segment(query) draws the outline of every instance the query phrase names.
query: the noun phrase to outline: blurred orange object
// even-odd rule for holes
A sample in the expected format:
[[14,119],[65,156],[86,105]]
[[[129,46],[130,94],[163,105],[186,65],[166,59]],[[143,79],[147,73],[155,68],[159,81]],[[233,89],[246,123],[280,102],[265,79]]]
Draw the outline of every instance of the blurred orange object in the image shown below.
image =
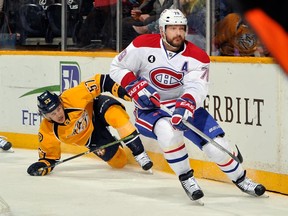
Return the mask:
[[273,19],[260,9],[254,9],[246,12],[244,15],[246,19],[255,31],[261,40],[265,45],[270,52],[283,69],[288,76],[288,33],[282,28],[280,24]]

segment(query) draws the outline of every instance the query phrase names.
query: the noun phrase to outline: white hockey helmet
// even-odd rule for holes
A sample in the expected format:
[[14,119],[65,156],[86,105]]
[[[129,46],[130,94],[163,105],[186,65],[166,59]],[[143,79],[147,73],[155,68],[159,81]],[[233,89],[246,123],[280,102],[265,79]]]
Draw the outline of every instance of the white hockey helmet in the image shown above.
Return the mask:
[[185,25],[186,27],[186,32],[187,30],[187,19],[182,12],[178,9],[165,9],[161,14],[159,20],[159,29],[165,32],[165,27],[168,25]]

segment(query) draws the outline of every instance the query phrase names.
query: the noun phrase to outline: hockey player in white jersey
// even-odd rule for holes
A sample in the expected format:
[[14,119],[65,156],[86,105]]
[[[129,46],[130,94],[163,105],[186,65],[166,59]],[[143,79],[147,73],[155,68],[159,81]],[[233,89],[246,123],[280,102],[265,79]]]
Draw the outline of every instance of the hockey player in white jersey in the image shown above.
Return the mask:
[[[263,185],[254,182],[250,179],[246,177],[246,173],[241,164],[189,129],[182,120],[187,121],[223,147],[231,152],[234,150],[225,139],[223,130],[213,118],[202,106],[208,92],[209,65],[210,61],[209,56],[202,50],[186,40],[185,39],[187,28],[187,19],[179,9],[168,9],[162,12],[159,21],[160,34],[150,34],[142,35],[133,40],[131,44],[117,56],[113,59],[110,70],[110,77],[122,85],[133,99],[135,106],[136,125],[142,135],[152,138],[157,140],[169,165],[178,177],[185,191],[191,200],[197,200],[204,196],[203,192],[193,175],[193,170],[189,164],[189,159],[186,147],[185,148],[184,137],[188,138],[196,145],[232,180],[234,184],[244,192],[254,196],[259,196],[263,195],[266,189]],[[163,104],[174,112],[172,116],[155,106],[150,97],[157,98]],[[237,155],[237,151],[232,153]]]

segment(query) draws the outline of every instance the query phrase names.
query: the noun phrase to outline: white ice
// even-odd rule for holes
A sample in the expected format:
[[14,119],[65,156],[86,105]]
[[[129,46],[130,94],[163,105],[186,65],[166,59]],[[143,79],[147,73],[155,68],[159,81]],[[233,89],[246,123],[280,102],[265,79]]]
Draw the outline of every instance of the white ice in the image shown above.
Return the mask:
[[[139,167],[130,165],[123,169],[118,170],[110,168],[105,162],[89,157],[82,157],[58,165],[50,175],[41,177],[29,176],[26,172],[28,166],[37,160],[37,150],[15,149],[15,153],[0,152],[0,196],[9,204],[13,216],[132,216],[240,216],[288,216],[288,196],[275,193],[267,192],[270,198],[252,197],[243,193],[232,184],[217,182],[209,180],[197,179],[205,194],[203,200],[205,206],[199,206],[188,198],[175,175],[160,172],[155,170],[153,175],[143,171]],[[71,154],[63,154],[62,159],[71,156]]]

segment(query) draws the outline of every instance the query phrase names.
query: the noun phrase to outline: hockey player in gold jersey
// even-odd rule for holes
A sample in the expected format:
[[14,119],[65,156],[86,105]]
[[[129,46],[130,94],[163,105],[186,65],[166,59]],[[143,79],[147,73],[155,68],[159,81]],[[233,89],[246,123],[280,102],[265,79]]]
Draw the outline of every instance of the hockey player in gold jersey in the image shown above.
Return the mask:
[[[146,153],[135,127],[131,122],[124,106],[114,98],[106,95],[101,95],[102,92],[108,92],[127,101],[131,100],[124,89],[112,80],[109,75],[97,74],[88,80],[82,82],[77,86],[64,91],[60,96],[50,92],[46,91],[37,97],[39,113],[44,117],[40,125],[39,132],[39,146],[38,150],[39,154],[39,160],[31,165],[26,171],[33,176],[42,176],[51,172],[54,168],[42,169],[45,167],[55,164],[61,157],[61,143],[84,146],[90,149],[98,148],[108,143],[115,141],[108,128],[110,126],[115,128],[121,138],[136,134],[133,138],[125,140],[125,145],[131,150],[134,157],[141,167],[145,170],[149,170],[153,165],[150,159]],[[95,152],[95,154],[114,168],[121,168],[125,166],[127,162],[127,157],[125,152],[120,144],[116,144]]]

